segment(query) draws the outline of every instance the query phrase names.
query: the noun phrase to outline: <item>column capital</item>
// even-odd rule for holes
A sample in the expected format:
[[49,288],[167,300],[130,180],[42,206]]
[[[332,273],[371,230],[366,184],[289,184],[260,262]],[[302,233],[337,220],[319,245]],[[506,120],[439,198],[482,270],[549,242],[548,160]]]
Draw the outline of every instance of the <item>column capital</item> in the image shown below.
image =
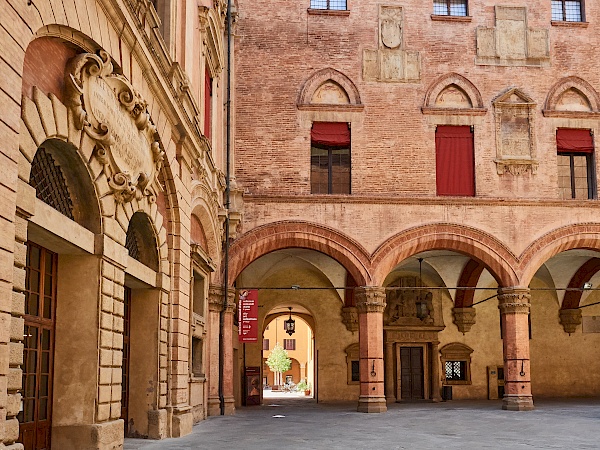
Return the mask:
[[355,294],[356,306],[359,313],[369,313],[374,312],[383,313],[386,306],[386,295],[384,287],[370,286],[363,286],[355,289]]
[[[223,285],[215,284],[210,284],[209,289],[208,302],[210,311],[219,312],[223,310],[224,302],[223,303],[224,294],[224,290]],[[225,308],[225,312],[232,312],[235,306],[235,288],[229,286],[227,296],[227,302]]]
[[530,302],[531,296],[529,288],[515,287],[511,287],[509,288],[499,288],[498,290],[499,308],[502,314],[529,314],[530,310]]

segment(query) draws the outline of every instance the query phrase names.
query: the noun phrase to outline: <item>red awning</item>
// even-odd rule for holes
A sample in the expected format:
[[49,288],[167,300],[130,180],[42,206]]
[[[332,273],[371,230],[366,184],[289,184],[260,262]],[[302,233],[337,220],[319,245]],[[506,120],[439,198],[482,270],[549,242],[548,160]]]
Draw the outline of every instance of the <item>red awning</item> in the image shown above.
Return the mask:
[[589,129],[579,129],[559,128],[556,133],[557,147],[558,152],[585,153],[593,153],[594,148],[593,139]]
[[349,147],[351,142],[349,125],[345,122],[314,122],[312,126],[311,135],[311,140],[312,144],[329,146],[334,147]]

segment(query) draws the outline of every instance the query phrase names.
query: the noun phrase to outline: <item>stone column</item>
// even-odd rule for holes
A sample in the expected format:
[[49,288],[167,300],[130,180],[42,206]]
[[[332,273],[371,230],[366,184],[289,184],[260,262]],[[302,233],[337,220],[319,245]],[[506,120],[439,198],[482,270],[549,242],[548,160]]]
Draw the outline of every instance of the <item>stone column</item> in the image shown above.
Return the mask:
[[223,289],[221,285],[211,284],[209,288],[208,306],[209,306],[207,323],[208,329],[208,347],[207,352],[208,358],[208,368],[207,372],[208,378],[208,402],[207,407],[209,416],[220,415],[219,380],[219,368],[220,322],[220,313],[223,308]]
[[512,287],[512,288],[499,288],[499,308],[502,314],[505,391],[502,409],[518,411],[525,411],[534,409],[531,389],[530,357],[528,317],[530,309],[530,296],[529,289],[525,288]]
[[387,403],[392,403],[396,401],[394,390],[394,346],[392,342],[386,342],[385,345],[385,394]]
[[435,402],[441,401],[441,383],[439,365],[440,360],[439,353],[439,341],[434,341],[430,343],[431,355],[431,399]]
[[360,394],[358,405],[358,412],[377,413],[387,411],[384,389],[383,337],[383,313],[386,305],[385,288],[381,287],[361,287],[356,290],[356,302],[359,318]]
[[[235,288],[228,288],[227,304],[224,310],[223,346],[223,391],[225,408],[224,415],[233,415],[235,411],[234,384],[233,339],[235,338],[233,332],[235,301]],[[221,295],[221,300],[224,298]]]

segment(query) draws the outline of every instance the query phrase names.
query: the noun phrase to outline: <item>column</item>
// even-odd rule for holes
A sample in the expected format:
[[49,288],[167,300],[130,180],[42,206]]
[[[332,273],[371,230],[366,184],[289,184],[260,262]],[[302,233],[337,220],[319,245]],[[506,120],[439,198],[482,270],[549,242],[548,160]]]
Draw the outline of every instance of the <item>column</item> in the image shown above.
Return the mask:
[[394,347],[392,342],[386,342],[385,345],[385,394],[387,403],[392,403],[396,401],[394,390]]
[[208,368],[207,372],[208,378],[208,402],[207,407],[209,416],[220,415],[219,380],[219,367],[220,363],[219,358],[220,332],[220,313],[223,308],[223,289],[221,285],[211,284],[209,290],[208,304],[209,308],[207,321],[208,329],[208,336],[207,340],[208,346],[207,350],[208,360]]
[[383,334],[383,313],[386,305],[385,288],[381,287],[362,287],[356,289],[356,305],[358,310],[359,324],[360,394],[358,405],[358,412],[377,413],[387,411],[384,389]]
[[233,344],[234,335],[233,334],[235,299],[235,288],[228,288],[227,304],[224,310],[223,345],[223,381],[224,415],[233,415],[235,411],[234,384]]
[[530,309],[530,294],[527,288],[513,287],[509,288],[500,288],[498,297],[500,309],[502,316],[505,389],[502,410],[525,411],[534,409],[531,388],[529,337],[528,317]]
[[439,366],[440,359],[439,354],[439,341],[434,341],[430,343],[431,355],[431,399],[435,402],[441,401],[441,382]]

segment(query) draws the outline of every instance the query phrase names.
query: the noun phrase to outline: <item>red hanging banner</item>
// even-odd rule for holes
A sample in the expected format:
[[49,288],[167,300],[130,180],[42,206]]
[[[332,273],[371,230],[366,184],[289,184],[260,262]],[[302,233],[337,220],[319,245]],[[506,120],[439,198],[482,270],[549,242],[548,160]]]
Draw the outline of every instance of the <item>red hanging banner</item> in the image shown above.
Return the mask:
[[258,342],[258,290],[254,289],[255,290],[241,290],[239,294],[239,303],[238,307],[239,323],[238,334],[239,342],[246,343],[254,343]]

